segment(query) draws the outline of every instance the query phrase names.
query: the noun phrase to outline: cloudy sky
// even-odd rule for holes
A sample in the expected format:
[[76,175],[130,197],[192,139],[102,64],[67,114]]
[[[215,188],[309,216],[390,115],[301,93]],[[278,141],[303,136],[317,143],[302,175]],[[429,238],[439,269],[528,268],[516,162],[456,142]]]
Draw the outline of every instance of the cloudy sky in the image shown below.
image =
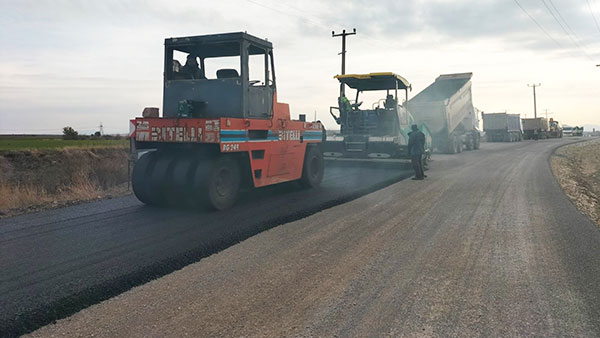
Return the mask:
[[94,132],[101,122],[108,133],[128,132],[127,120],[139,115],[145,106],[162,106],[163,41],[167,37],[171,37],[243,31],[274,42],[279,100],[290,104],[293,117],[303,113],[312,117],[314,113],[331,128],[336,124],[328,115],[328,107],[336,103],[338,86],[333,77],[340,69],[340,39],[331,37],[331,31],[356,28],[359,34],[348,38],[347,73],[392,71],[402,75],[413,84],[413,96],[432,82],[440,73],[473,72],[473,97],[476,107],[486,112],[506,111],[533,118],[532,90],[526,84],[538,83],[538,115],[548,108],[549,116],[569,125],[600,125],[600,46],[600,0],[468,0],[344,1],[234,0],[122,1],[0,0],[0,133],[60,133],[63,126],[69,125],[84,133]]

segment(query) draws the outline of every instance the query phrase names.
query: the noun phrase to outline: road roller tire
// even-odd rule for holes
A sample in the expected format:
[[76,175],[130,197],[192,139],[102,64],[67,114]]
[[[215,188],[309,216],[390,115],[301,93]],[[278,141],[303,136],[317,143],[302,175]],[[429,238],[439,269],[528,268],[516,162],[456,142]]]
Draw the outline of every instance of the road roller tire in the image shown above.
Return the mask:
[[319,148],[315,146],[307,146],[303,166],[302,172],[302,176],[300,180],[301,185],[308,188],[319,186],[322,181],[324,174],[324,162],[323,155]]
[[192,185],[197,164],[195,159],[185,155],[181,155],[176,157],[172,170],[170,183],[167,188],[167,192],[168,204],[178,207],[192,206],[193,192]]
[[148,186],[149,176],[155,163],[156,155],[154,151],[148,152],[141,156],[136,162],[133,170],[132,177],[132,188],[135,195],[142,203],[149,204],[153,204],[153,200],[149,196],[148,190]]
[[198,164],[194,176],[194,182],[195,198],[197,203],[207,205],[217,210],[225,210],[233,206],[237,200],[239,196],[241,184],[241,170],[239,162],[234,156],[228,155],[222,155],[212,160],[201,160]]
[[168,201],[167,196],[167,192],[171,179],[172,169],[175,157],[174,155],[157,153],[155,163],[150,172],[147,188],[148,197],[151,203],[149,204],[166,206]]

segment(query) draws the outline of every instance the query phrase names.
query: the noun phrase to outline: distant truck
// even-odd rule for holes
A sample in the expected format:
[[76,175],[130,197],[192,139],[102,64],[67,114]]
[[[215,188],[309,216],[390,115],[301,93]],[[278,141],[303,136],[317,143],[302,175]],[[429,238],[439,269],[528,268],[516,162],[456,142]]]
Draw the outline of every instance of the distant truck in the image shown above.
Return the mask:
[[552,118],[550,118],[549,125],[548,137],[551,138],[562,138],[563,134],[563,129],[560,123]]
[[539,117],[537,118],[525,118],[521,119],[522,123],[523,131],[523,139],[544,139],[548,137],[548,133],[549,127],[548,121],[543,117]]
[[573,136],[583,136],[583,127],[579,127],[577,126],[573,127],[565,125],[563,125],[563,131],[562,129],[563,135],[564,136],[568,136],[566,137]]
[[478,124],[477,114],[472,102],[471,87],[471,81],[472,73],[461,73],[440,75],[437,80],[407,102],[407,107],[417,123],[426,125],[432,133],[433,148],[445,153],[460,153],[464,148],[467,150],[478,149],[480,144],[480,133],[477,128]]
[[574,128],[578,128],[576,127],[572,127],[567,125],[563,125],[563,136],[574,136],[573,134]]
[[487,142],[517,142],[522,140],[523,136],[521,125],[521,119],[519,114],[496,113],[488,114],[482,113],[483,123],[483,129],[486,134]]

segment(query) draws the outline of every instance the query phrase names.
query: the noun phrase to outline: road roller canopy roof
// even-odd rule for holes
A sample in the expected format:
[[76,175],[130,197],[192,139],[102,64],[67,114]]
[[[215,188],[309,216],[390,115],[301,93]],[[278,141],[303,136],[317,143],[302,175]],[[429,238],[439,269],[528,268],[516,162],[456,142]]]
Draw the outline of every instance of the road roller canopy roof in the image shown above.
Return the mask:
[[264,54],[265,50],[270,51],[273,47],[271,42],[264,40],[243,32],[236,32],[234,33],[229,33],[195,36],[169,38],[165,39],[165,47],[188,53],[193,53],[200,57],[212,57],[235,56],[240,55],[240,43],[244,42],[248,44],[248,55]]
[[398,88],[403,90],[412,89],[411,84],[406,79],[401,76],[391,72],[381,72],[379,73],[357,74],[336,75],[334,78],[338,79],[341,83],[347,85],[351,88],[361,91],[390,90]]

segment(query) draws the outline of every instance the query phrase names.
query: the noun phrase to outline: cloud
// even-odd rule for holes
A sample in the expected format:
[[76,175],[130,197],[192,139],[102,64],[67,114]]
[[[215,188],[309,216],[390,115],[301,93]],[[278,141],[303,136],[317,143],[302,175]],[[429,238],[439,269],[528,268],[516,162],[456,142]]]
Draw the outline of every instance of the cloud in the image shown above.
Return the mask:
[[[118,1],[14,0],[0,3],[0,103],[0,132],[9,127],[16,130],[52,125],[58,129],[70,119],[88,119],[93,126],[101,121],[126,131],[127,119],[139,113],[144,106],[161,106],[162,92],[163,42],[166,37],[196,35],[235,31],[245,31],[274,42],[279,97],[290,102],[293,113],[312,113],[315,109],[326,118],[328,105],[335,104],[337,84],[331,77],[339,71],[340,40],[331,38],[331,30],[358,28],[358,34],[348,38],[348,70],[354,72],[397,71],[414,83],[415,93],[441,73],[475,70],[474,89],[480,82],[484,96],[476,99],[491,107],[510,107],[510,103],[497,98],[487,88],[503,91],[509,86],[518,84],[516,92],[506,91],[501,95],[516,95],[526,82],[552,72],[556,77],[556,85],[570,81],[592,89],[595,77],[586,70],[591,62],[563,31],[539,0],[518,0],[521,4],[559,44],[547,37],[513,1],[497,0],[368,1],[360,0],[338,2],[273,0],[247,0],[221,2],[182,0],[176,2],[152,0]],[[554,4],[580,43],[591,57],[600,59],[600,37],[586,4],[575,5],[567,0],[552,0]],[[529,105],[526,91],[523,100],[515,100],[515,110]],[[597,101],[577,99],[592,107]],[[587,116],[593,116],[594,110],[585,108]]]

